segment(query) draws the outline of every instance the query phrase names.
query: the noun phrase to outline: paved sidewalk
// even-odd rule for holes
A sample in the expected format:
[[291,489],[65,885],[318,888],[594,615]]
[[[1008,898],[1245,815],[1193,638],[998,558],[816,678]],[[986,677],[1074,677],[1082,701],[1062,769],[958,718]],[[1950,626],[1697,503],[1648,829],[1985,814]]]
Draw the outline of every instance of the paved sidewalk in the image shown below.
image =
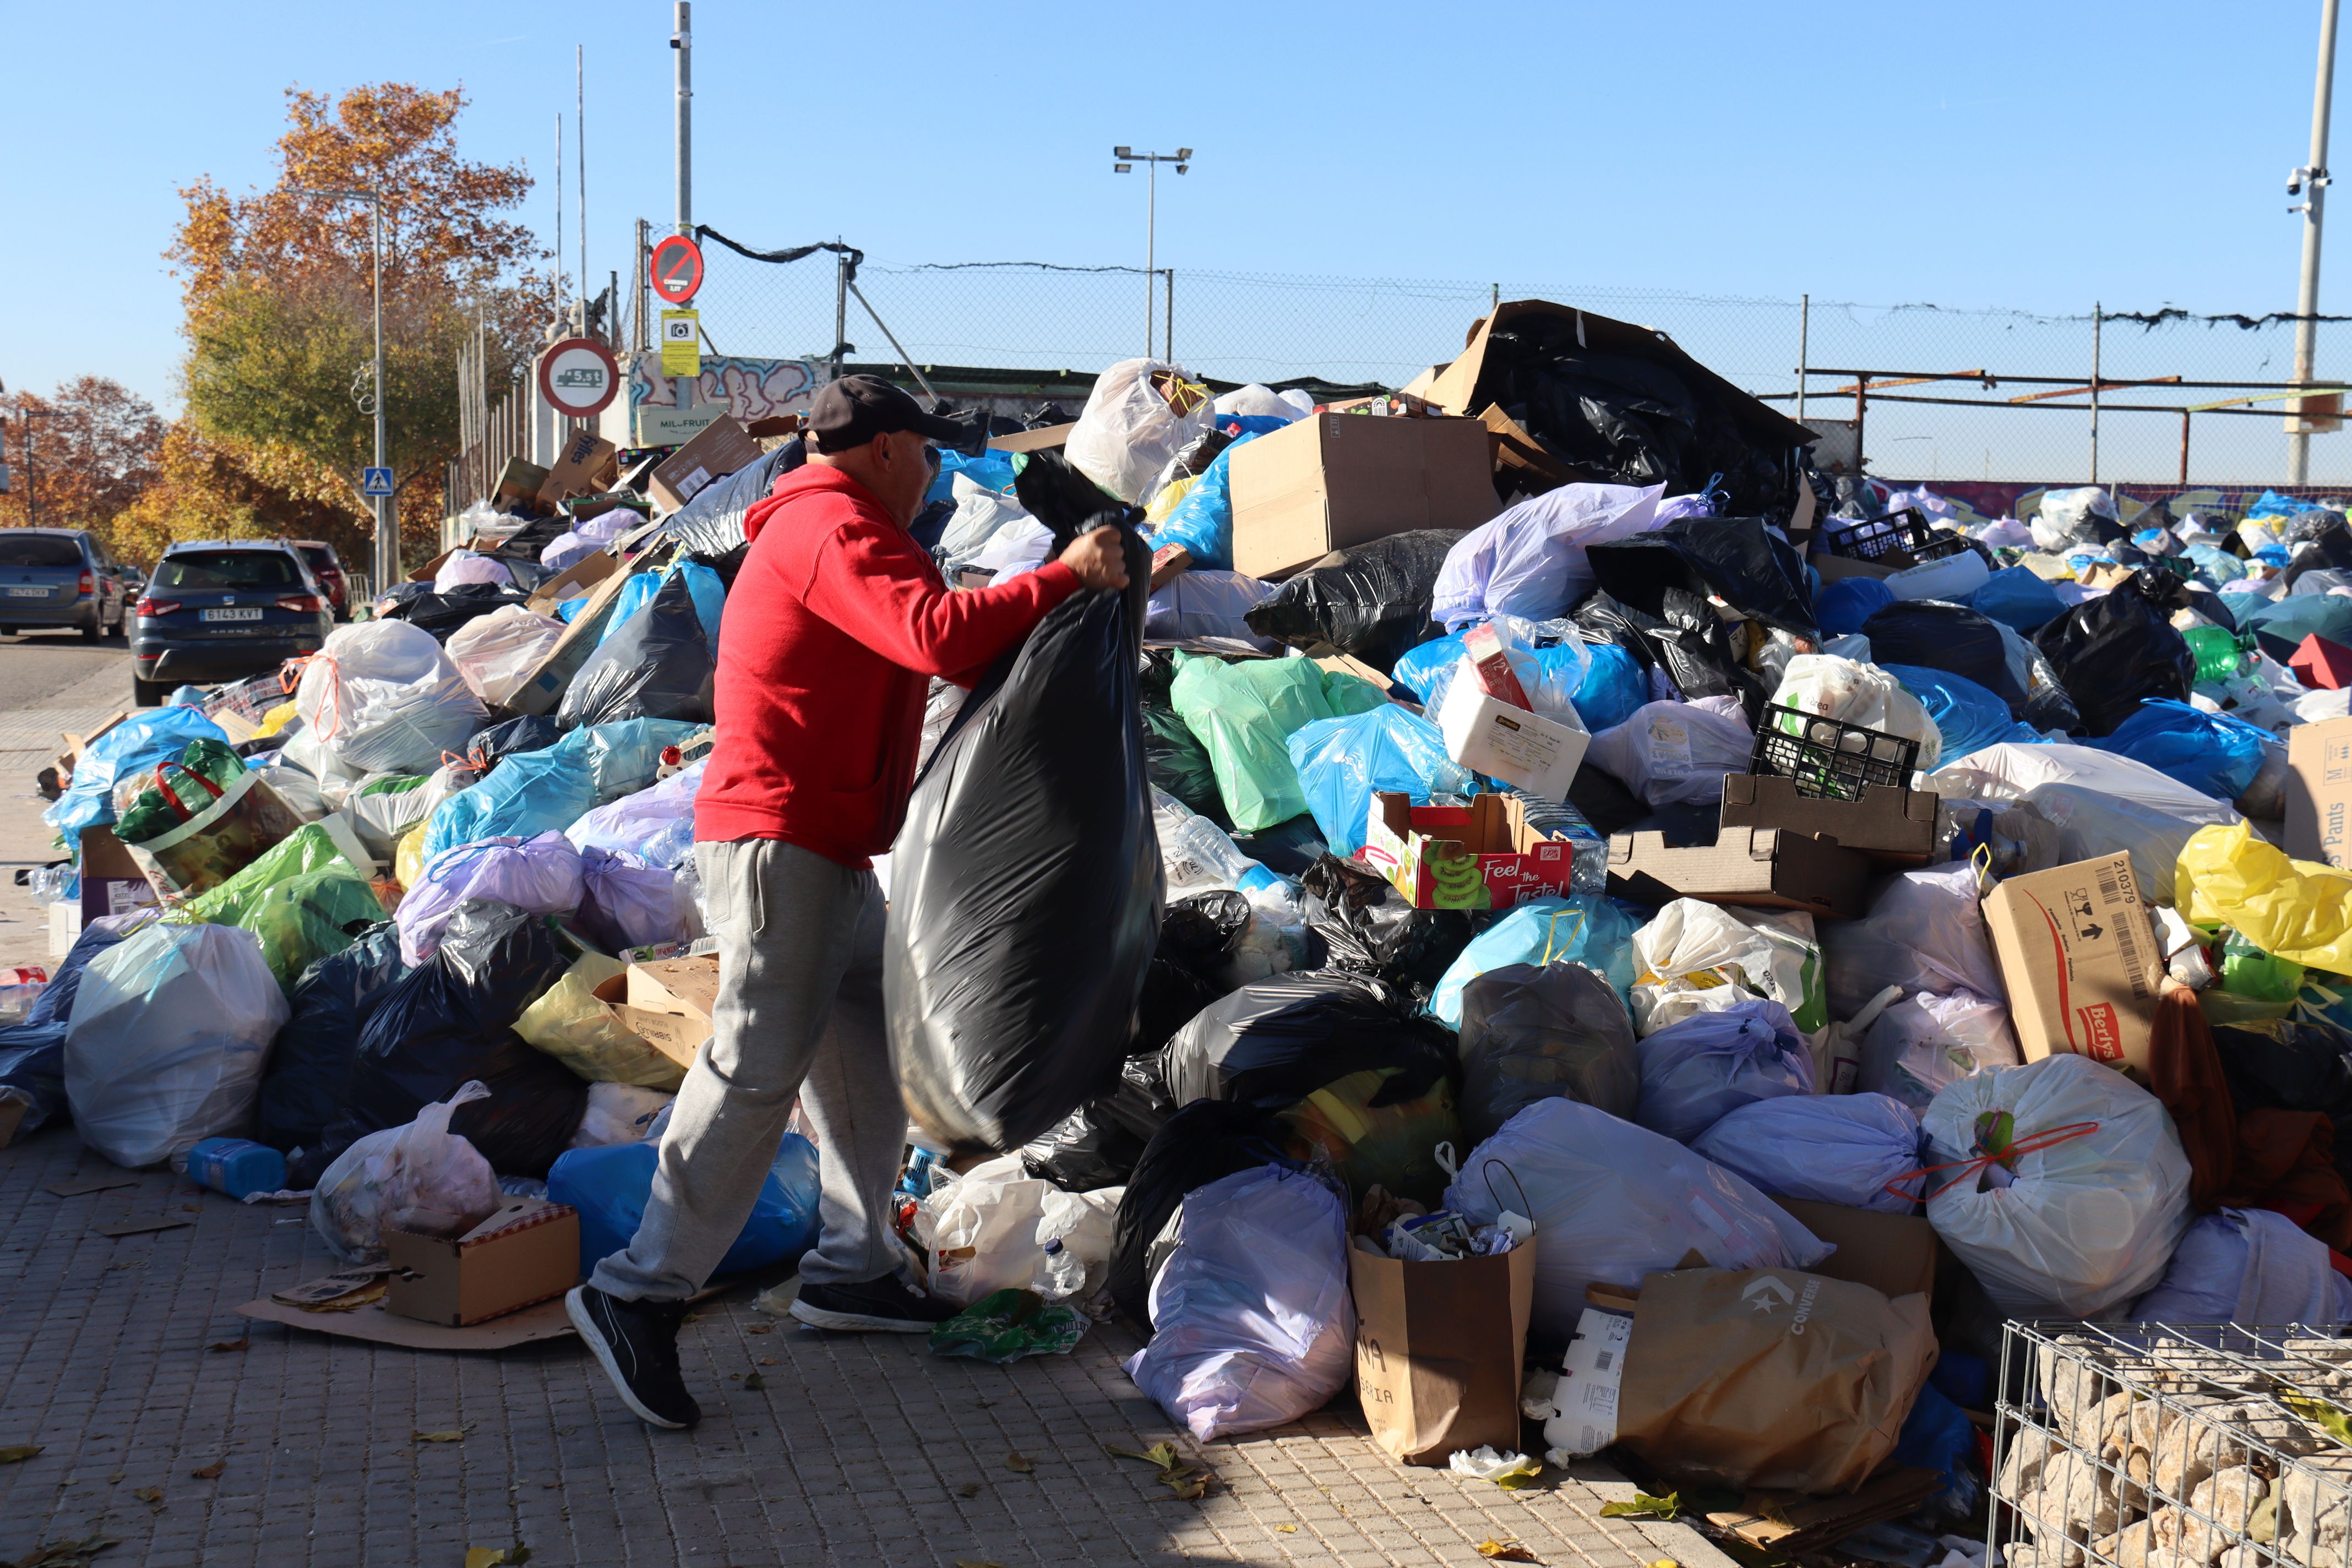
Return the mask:
[[[0,1442],[43,1446],[30,1461],[0,1466],[0,1563],[44,1543],[100,1532],[121,1540],[99,1563],[161,1568],[244,1563],[459,1568],[468,1546],[529,1545],[533,1564],[1473,1564],[1481,1540],[1519,1541],[1553,1568],[1629,1568],[1670,1557],[1685,1568],[1727,1568],[1727,1560],[1686,1527],[1599,1519],[1601,1502],[1630,1486],[1567,1480],[1518,1493],[1391,1464],[1370,1444],[1347,1396],[1305,1423],[1237,1442],[1193,1447],[1120,1371],[1133,1336],[1099,1328],[1071,1355],[997,1367],[932,1358],[919,1338],[823,1335],[755,1310],[747,1289],[709,1300],[684,1332],[688,1380],[708,1413],[692,1434],[655,1434],[627,1416],[574,1340],[466,1357],[380,1347],[236,1318],[236,1305],[331,1268],[299,1209],[241,1205],[153,1171],[131,1186],[59,1199],[44,1183],[113,1170],[63,1128],[49,1128],[0,1154]],[[1105,1454],[1105,1442],[1142,1448],[1169,1438],[1213,1468],[1221,1484],[1199,1503],[1170,1500],[1147,1466]],[[110,1240],[91,1228],[131,1216],[190,1220],[183,1227]],[[416,1432],[465,1429],[459,1443],[415,1442]]]

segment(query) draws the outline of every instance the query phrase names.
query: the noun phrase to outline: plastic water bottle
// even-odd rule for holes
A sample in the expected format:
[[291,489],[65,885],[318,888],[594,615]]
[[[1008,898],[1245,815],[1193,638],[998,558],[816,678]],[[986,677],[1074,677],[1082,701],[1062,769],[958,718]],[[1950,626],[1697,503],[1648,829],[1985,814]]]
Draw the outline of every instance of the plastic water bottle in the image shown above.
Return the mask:
[[1048,1238],[1044,1248],[1044,1256],[1033,1279],[1032,1289],[1047,1300],[1065,1300],[1077,1295],[1084,1287],[1087,1272],[1086,1265],[1067,1250],[1061,1237]]
[[1171,898],[1221,889],[1234,889],[1247,892],[1280,880],[1275,873],[1242,853],[1225,833],[1171,795],[1153,787],[1155,823]]
[[188,1152],[186,1173],[199,1184],[239,1200],[253,1193],[284,1190],[287,1179],[286,1159],[278,1151],[248,1140],[217,1137],[202,1140]]

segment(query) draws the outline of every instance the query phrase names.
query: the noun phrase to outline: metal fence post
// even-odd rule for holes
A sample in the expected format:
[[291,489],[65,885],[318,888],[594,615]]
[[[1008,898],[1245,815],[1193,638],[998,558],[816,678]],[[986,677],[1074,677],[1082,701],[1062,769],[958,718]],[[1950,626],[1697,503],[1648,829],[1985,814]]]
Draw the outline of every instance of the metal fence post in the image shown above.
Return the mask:
[[1172,345],[1172,301],[1174,268],[1164,269],[1165,297],[1163,337],[1162,348],[1169,363],[1174,363]]
[[1802,424],[1805,417],[1807,385],[1808,382],[1810,293],[1801,295],[1801,328],[1795,418],[1797,423]]
[[2099,482],[2100,394],[2103,305],[2095,301],[2094,316],[2093,372],[2090,389],[2090,457],[2088,483],[2095,486]]
[[836,299],[835,342],[830,357],[830,380],[838,380],[843,373],[843,349],[845,342],[848,258],[845,252],[836,249]]

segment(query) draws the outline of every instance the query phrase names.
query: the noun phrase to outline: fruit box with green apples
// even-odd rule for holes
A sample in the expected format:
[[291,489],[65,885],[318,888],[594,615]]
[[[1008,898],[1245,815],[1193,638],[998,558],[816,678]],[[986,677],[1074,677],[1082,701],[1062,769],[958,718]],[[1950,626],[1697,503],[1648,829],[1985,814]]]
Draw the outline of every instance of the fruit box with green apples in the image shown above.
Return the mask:
[[1574,867],[1572,841],[1549,835],[1526,822],[1522,802],[1513,796],[1482,794],[1465,805],[1414,805],[1405,794],[1383,793],[1371,797],[1365,842],[1358,857],[1378,870],[1417,908],[1507,910],[1523,898],[1567,896]]

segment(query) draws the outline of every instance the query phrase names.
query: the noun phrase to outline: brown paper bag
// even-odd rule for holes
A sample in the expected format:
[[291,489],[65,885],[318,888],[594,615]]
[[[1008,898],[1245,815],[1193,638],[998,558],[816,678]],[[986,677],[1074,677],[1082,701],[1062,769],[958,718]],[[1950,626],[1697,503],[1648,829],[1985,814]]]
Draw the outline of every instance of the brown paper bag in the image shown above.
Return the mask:
[[1359,1320],[1356,1356],[1359,1395],[1373,1438],[1392,1457],[1410,1465],[1444,1466],[1452,1452],[1489,1445],[1504,1452],[1520,1447],[1519,1388],[1534,1289],[1536,1250],[1531,1244],[1497,1257],[1433,1262],[1402,1262],[1352,1245],[1349,1253],[1351,1284]]
[[1646,1276],[1635,1311],[1620,1394],[1618,1442],[1672,1475],[1741,1488],[1785,1489],[1817,1494],[1853,1492],[1888,1455],[1937,1353],[1925,1294],[1891,1300],[1870,1287],[1788,1269],[1696,1269]]

